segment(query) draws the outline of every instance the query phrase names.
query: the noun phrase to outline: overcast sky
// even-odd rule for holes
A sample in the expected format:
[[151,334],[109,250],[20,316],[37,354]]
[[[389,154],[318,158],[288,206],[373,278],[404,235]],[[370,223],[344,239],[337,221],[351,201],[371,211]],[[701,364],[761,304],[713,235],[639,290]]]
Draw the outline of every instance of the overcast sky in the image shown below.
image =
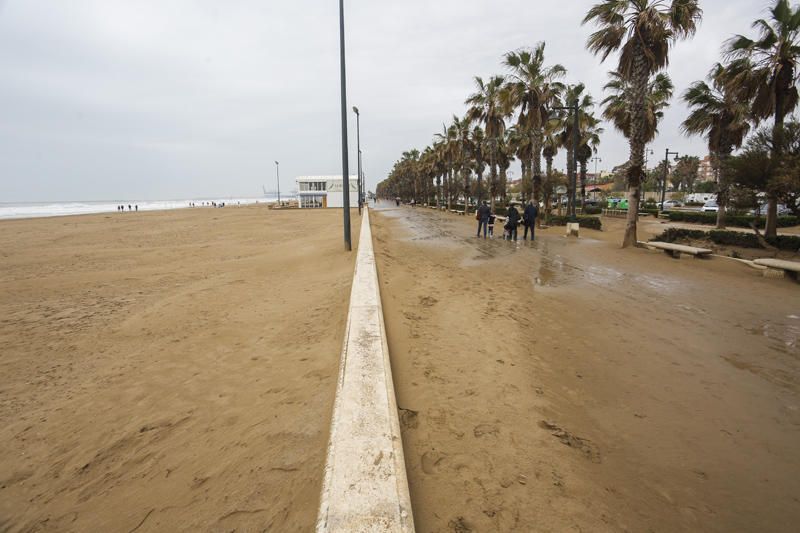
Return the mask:
[[[280,161],[282,191],[293,189],[295,175],[341,174],[339,86],[338,5],[336,0],[267,1],[263,0],[0,0],[0,202],[20,201],[121,199],[134,200],[261,195],[262,185],[274,190],[276,160]],[[346,6],[348,108],[355,104],[361,109],[363,157],[370,190],[383,178],[404,149],[424,148],[452,115],[465,112],[464,99],[473,89],[472,77],[503,73],[499,60],[504,52],[546,40],[548,63],[562,63],[568,70],[567,82],[583,81],[599,102],[612,59],[603,65],[583,47],[592,28],[579,25],[594,0],[551,2],[524,0],[412,0],[400,1],[348,0]],[[763,14],[768,0],[703,0],[704,19],[695,39],[675,46],[669,70],[677,90],[652,149],[661,155],[666,147],[684,154],[705,155],[705,141],[683,137],[677,128],[687,113],[678,97],[691,81],[702,78],[719,56],[720,44],[733,33],[751,33],[750,22]],[[608,124],[598,153],[606,169],[627,160],[627,141]],[[350,112],[351,171],[355,173],[355,118]]]

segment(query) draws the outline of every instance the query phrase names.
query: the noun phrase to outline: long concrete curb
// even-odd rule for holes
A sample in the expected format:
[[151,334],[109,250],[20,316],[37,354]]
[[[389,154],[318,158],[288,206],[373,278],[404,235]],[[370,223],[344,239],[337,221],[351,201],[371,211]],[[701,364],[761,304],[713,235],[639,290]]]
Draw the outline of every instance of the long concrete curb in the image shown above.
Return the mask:
[[394,389],[393,384],[369,220],[369,209],[364,209],[343,349],[341,359],[322,492],[316,527],[317,532],[413,532],[414,528]]

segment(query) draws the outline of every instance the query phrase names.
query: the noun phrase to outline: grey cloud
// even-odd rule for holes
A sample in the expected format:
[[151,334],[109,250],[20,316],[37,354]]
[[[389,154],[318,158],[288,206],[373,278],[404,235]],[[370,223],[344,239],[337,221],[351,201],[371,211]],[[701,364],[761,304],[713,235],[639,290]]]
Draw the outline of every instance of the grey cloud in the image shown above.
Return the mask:
[[[0,201],[76,199],[159,198],[258,195],[262,184],[274,182],[274,159],[280,160],[283,188],[290,188],[295,175],[340,173],[338,49],[338,9],[335,1],[303,0],[294,2],[232,1],[81,1],[8,0],[0,5]],[[392,2],[347,1],[348,105],[361,108],[365,169],[372,189],[404,149],[423,148],[451,115],[464,113],[463,99],[472,91],[472,77],[502,73],[500,57],[509,50],[547,40],[549,60],[567,66],[569,81],[584,81],[598,101],[612,60],[603,65],[583,48],[591,29],[579,23],[592,1],[550,2],[453,0]],[[762,2],[705,0],[705,19],[695,39],[675,46],[670,71],[679,93],[694,79],[702,78],[718,56],[720,44],[733,32],[748,32],[750,22],[762,12]],[[666,147],[701,156],[705,151],[703,140],[683,138],[677,127],[687,112],[676,96],[653,146],[657,152]],[[607,168],[626,160],[626,141],[607,124],[600,155]],[[355,168],[355,119],[349,112],[351,170]]]

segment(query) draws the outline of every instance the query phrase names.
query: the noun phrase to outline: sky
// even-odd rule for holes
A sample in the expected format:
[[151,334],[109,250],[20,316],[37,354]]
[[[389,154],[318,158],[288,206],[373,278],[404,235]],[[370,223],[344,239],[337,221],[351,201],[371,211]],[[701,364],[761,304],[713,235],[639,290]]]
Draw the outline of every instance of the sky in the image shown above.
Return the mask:
[[[263,0],[0,0],[0,202],[254,197],[276,188],[276,160],[280,162],[281,192],[292,190],[295,176],[342,174],[338,7],[336,0],[267,1]],[[506,73],[500,63],[504,52],[546,41],[546,61],[567,67],[567,83],[583,82],[599,103],[608,72],[617,65],[612,57],[603,64],[584,47],[592,28],[580,24],[594,0],[539,1],[523,0],[346,0],[347,105],[360,107],[362,152],[368,189],[373,191],[405,149],[423,149],[453,116],[465,113],[464,99],[473,91],[473,77]],[[695,38],[674,45],[668,71],[677,89],[652,147],[658,159],[666,148],[684,155],[706,155],[704,139],[682,136],[679,125],[688,113],[679,96],[691,82],[703,78],[720,56],[721,43],[735,32],[751,35],[750,23],[764,14],[769,0],[700,0],[705,15]],[[627,141],[607,123],[599,150],[599,169],[608,169],[627,160]],[[356,115],[347,112],[351,175],[356,173]]]

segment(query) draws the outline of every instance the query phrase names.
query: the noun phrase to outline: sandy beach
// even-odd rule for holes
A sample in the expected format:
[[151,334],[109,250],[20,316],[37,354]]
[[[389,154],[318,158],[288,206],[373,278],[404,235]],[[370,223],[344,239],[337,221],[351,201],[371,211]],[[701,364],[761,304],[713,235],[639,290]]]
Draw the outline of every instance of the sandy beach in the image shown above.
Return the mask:
[[536,244],[475,239],[475,220],[425,209],[397,208],[387,203],[373,217],[375,246],[415,520],[418,531],[719,531],[795,532],[800,516],[800,370],[800,287],[792,280],[764,279],[759,272],[731,260],[674,260],[659,252],[619,248],[621,226],[611,222],[603,233],[583,229],[580,241],[564,239],[562,227],[539,232]]
[[340,210],[272,211],[262,206],[0,221],[0,443],[0,531],[307,531],[314,527],[354,259],[342,251]]

